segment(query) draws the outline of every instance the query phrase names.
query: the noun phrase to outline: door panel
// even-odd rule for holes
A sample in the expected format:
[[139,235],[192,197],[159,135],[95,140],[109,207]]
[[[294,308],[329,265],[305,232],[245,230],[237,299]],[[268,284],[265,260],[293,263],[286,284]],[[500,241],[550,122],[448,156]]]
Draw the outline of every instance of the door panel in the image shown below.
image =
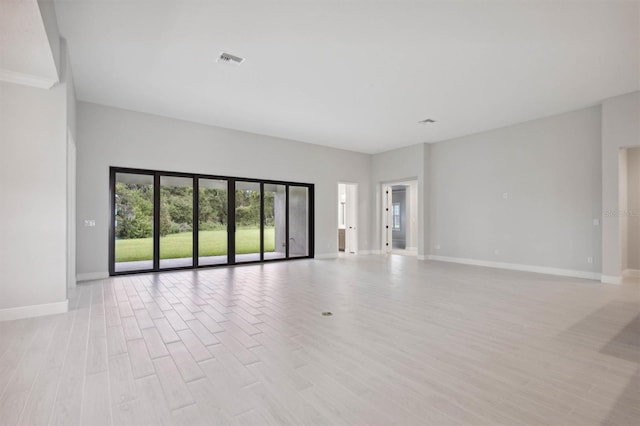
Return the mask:
[[357,221],[358,215],[358,204],[357,185],[353,184],[347,184],[346,187],[346,249],[348,253],[356,254],[358,250],[358,231],[357,233],[358,225]]
[[260,183],[241,181],[237,181],[235,192],[235,263],[261,260],[261,198]]
[[228,181],[224,180],[201,178],[198,183],[198,190],[199,194],[198,201],[199,206],[198,213],[198,265],[202,266],[224,264],[228,263]]
[[383,251],[386,253],[390,253],[392,248],[392,230],[393,226],[392,219],[393,210],[392,203],[392,190],[390,186],[383,186],[383,216],[384,220],[383,227]]
[[160,183],[160,260],[159,264],[161,269],[165,268],[188,267],[193,266],[193,177],[160,176]]
[[303,257],[309,255],[309,191],[307,187],[297,186],[291,185],[289,189],[289,257]]
[[281,259],[286,257],[286,250],[287,246],[286,239],[286,185],[274,184],[264,184],[264,208],[263,237],[264,259]]
[[153,239],[154,231],[154,176],[146,174],[124,173],[115,173],[114,192],[115,201],[113,222],[114,236],[114,272],[126,272],[148,270],[153,269],[154,249]]

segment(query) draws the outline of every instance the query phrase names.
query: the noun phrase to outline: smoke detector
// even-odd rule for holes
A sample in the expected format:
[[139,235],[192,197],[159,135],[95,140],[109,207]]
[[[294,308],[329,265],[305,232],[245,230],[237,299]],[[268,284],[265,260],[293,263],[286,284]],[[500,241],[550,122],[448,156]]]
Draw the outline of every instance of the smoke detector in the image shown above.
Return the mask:
[[240,65],[245,59],[241,57],[225,52],[221,52],[216,61],[217,62],[226,63],[234,65]]
[[422,124],[428,124],[435,123],[436,121],[432,119],[428,118],[423,120],[422,120],[417,123]]

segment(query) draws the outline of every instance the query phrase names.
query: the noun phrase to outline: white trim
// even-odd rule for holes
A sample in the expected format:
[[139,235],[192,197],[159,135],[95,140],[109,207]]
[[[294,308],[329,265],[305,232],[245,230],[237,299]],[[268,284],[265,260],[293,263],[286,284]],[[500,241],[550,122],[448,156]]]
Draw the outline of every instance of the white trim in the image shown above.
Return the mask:
[[620,276],[610,276],[602,275],[601,278],[601,282],[607,284],[621,284],[621,280],[622,281]]
[[45,304],[24,306],[18,307],[0,309],[0,321],[6,321],[48,315],[64,313],[68,312],[68,298],[63,301]]
[[314,257],[316,259],[333,259],[338,258],[338,254],[336,253],[324,253],[320,254],[315,254]]
[[361,250],[356,254],[365,255],[370,255],[375,253],[371,250]]
[[640,270],[634,269],[626,269],[623,273],[622,275],[625,277],[640,277]]
[[417,259],[420,260],[426,260],[430,258],[430,256],[426,255],[417,255]]
[[67,139],[66,143],[67,165],[67,179],[66,183],[67,195],[67,227],[66,231],[67,237],[66,245],[67,255],[67,267],[66,271],[67,283],[67,288],[73,288],[77,285],[76,274],[76,186],[77,154],[75,142],[70,128],[67,126]]
[[78,282],[105,279],[109,277],[109,274],[106,272],[93,272],[95,273],[91,273],[77,274],[77,278],[76,276]]
[[60,80],[56,79],[51,79],[38,76],[1,69],[0,70],[0,81],[16,84],[24,85],[44,89],[51,89]]
[[406,250],[409,251],[416,251],[417,253],[418,248],[416,247],[406,247]]
[[449,262],[463,264],[502,269],[538,273],[551,275],[581,278],[593,280],[601,280],[601,274],[594,272],[563,269],[558,268],[527,265],[488,261],[460,258],[432,255],[426,256],[430,260]]

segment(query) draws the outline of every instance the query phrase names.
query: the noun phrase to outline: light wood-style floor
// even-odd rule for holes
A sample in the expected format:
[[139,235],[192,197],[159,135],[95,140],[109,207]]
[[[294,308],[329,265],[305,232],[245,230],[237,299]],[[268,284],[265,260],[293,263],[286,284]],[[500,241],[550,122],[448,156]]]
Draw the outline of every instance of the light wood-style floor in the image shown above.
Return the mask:
[[[310,260],[195,271],[128,276],[81,284],[71,295],[71,311],[63,315],[0,323],[0,424],[240,424],[285,424],[584,425],[637,425],[640,420],[640,284],[606,285],[591,281],[416,260],[406,256],[354,256],[332,260]],[[334,316],[321,316],[322,311],[332,311]]]

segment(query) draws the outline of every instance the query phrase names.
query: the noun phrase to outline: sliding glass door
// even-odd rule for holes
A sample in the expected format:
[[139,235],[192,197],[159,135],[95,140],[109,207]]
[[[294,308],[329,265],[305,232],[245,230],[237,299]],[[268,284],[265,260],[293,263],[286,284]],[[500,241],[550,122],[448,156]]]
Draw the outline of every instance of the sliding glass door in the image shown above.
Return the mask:
[[110,274],[167,270],[309,257],[313,257],[313,185],[168,172],[118,168],[112,167],[110,171],[111,205],[110,250]]
[[228,180],[200,178],[198,181],[198,199],[198,266],[206,266],[227,264],[228,260]]
[[309,255],[309,192],[308,187],[298,186],[289,186],[289,253],[289,257],[305,257]]
[[193,203],[194,199],[193,190],[193,178],[189,177],[169,176],[160,176],[160,204],[159,243],[160,259],[159,266],[163,269],[167,268],[192,267],[194,250],[193,243]]
[[235,262],[238,263],[256,261],[261,261],[261,199],[261,184],[254,182],[236,181],[235,194]]
[[281,259],[286,258],[287,241],[286,230],[286,185],[278,184],[264,184],[264,198],[263,237],[264,259]]
[[154,249],[154,176],[147,174],[117,173],[112,175],[113,197],[113,215],[112,238],[114,255],[111,263],[115,272],[145,271],[153,269]]

